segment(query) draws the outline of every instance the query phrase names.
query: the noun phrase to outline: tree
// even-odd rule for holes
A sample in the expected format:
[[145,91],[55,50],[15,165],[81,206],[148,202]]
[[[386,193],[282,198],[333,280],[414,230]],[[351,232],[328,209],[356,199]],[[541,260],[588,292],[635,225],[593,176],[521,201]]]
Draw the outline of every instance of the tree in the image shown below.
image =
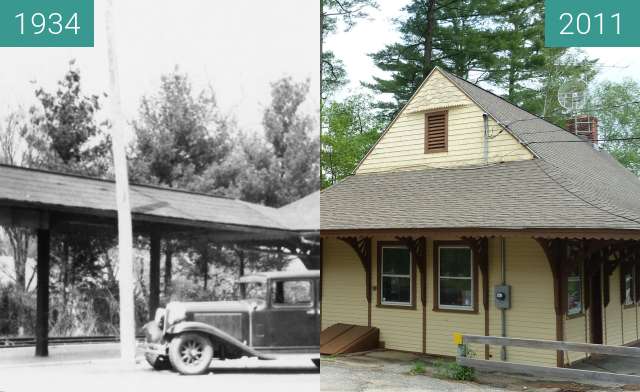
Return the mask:
[[264,204],[277,207],[294,201],[319,189],[320,172],[319,167],[319,142],[317,137],[314,133],[314,122],[312,117],[303,113],[301,107],[309,92],[309,82],[296,83],[289,76],[272,83],[271,95],[272,101],[265,111],[263,117],[263,123],[266,139],[270,144],[273,150],[275,162],[272,168],[276,187],[264,195]]
[[578,79],[588,82],[594,78],[597,73],[596,64],[597,60],[587,58],[582,50],[576,49],[566,50],[562,48],[544,48],[542,51],[544,59],[544,67],[539,71],[539,75],[530,86],[524,86],[518,93],[523,108],[542,117],[559,126],[564,127],[568,116],[558,102],[558,90],[565,82]]
[[343,62],[335,56],[333,52],[325,48],[324,41],[328,35],[336,32],[341,23],[345,31],[350,30],[359,20],[368,16],[368,11],[372,8],[378,7],[376,0],[322,0],[321,7],[321,71],[322,75],[321,88],[321,97],[323,101],[325,100],[341,87],[345,85],[348,81]]
[[332,102],[328,107],[323,108],[322,123],[323,131],[321,137],[322,149],[321,153],[322,181],[322,188],[327,187],[346,177],[352,173],[358,163],[375,142],[384,126],[384,121],[377,115],[375,110],[372,106],[372,97],[360,94],[349,97],[342,102]]
[[30,111],[31,126],[24,129],[23,135],[32,154],[30,166],[39,168],[100,177],[108,177],[110,173],[110,140],[105,131],[107,123],[97,123],[96,114],[101,108],[98,95],[82,95],[80,71],[74,67],[75,62],[71,60],[69,70],[59,82],[57,92],[51,93],[39,88],[35,93],[41,107],[32,107]]
[[[25,131],[28,126],[26,122],[25,115],[22,110],[16,110],[8,115],[4,120],[3,126],[0,132],[0,163],[4,164],[17,166],[28,165],[30,157],[26,146],[26,142],[21,136]],[[31,229],[18,226],[9,226],[4,228],[8,238],[13,256],[15,287],[20,291],[25,290],[27,282],[27,274],[26,267],[32,235]]]
[[[497,2],[493,0],[462,0],[458,1],[444,0],[413,0],[403,8],[407,17],[394,20],[401,35],[401,41],[388,45],[383,49],[370,55],[377,67],[391,74],[389,79],[374,77],[374,82],[366,85],[375,92],[381,94],[392,94],[393,102],[379,102],[378,107],[382,109],[387,117],[391,117],[403,106],[435,66],[440,66],[468,79],[470,71],[482,71],[490,68],[495,62],[494,29],[489,20],[497,11]],[[480,79],[486,76],[481,72]]]
[[[628,78],[620,82],[605,81],[600,83],[593,89],[591,107],[599,122],[599,133],[598,138],[608,140],[630,138],[640,138],[640,111],[638,111],[638,102],[640,102],[640,83]],[[612,154],[622,164],[636,174],[640,176],[640,146],[637,140],[618,140],[614,141],[605,141],[601,143],[601,147]]]
[[143,97],[140,107],[138,120],[134,122],[135,138],[130,168],[131,176],[134,181],[167,185],[165,186],[189,188],[194,176],[202,175],[211,165],[223,162],[231,150],[229,134],[230,124],[227,118],[221,114],[218,108],[213,91],[207,90],[195,94],[187,76],[176,69],[173,73],[162,76],[160,90],[155,96]]

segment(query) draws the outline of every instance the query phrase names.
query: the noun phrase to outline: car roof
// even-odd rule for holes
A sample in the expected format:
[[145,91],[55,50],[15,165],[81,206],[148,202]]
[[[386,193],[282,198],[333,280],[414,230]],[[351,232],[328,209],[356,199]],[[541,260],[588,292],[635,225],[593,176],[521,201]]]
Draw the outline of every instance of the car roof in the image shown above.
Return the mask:
[[256,282],[260,283],[265,282],[269,279],[279,279],[302,278],[320,278],[320,270],[310,270],[308,271],[298,271],[294,272],[288,271],[279,271],[265,272],[257,273],[241,277],[239,280],[240,283],[251,283]]

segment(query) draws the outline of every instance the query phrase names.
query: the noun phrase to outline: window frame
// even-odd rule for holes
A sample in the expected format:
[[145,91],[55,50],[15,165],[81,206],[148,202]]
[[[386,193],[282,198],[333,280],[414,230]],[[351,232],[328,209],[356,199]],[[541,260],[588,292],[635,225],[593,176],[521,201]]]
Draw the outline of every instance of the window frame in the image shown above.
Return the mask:
[[[448,110],[437,109],[437,110],[428,111],[424,113],[424,153],[427,154],[437,153],[448,152],[448,135],[449,127],[448,125],[449,121]],[[428,141],[429,141],[429,124],[428,117],[431,115],[436,115],[439,114],[444,114],[444,147],[442,148],[430,149]]]
[[[377,286],[376,290],[377,294],[377,307],[382,308],[407,309],[412,310],[416,310],[416,264],[410,250],[406,245],[399,241],[377,241],[377,245],[376,249],[377,255]],[[383,275],[382,271],[383,259],[383,248],[398,248],[405,249],[409,252],[410,264],[410,303],[403,303],[382,301],[382,281]]]
[[[434,241],[433,250],[434,254],[433,259],[433,311],[472,314],[478,314],[478,288],[479,284],[478,275],[478,266],[472,249],[469,244],[463,241]],[[462,248],[469,249],[470,253],[471,271],[471,285],[472,302],[471,306],[441,305],[440,302],[440,248]]]
[[[269,279],[268,284],[268,302],[269,306],[273,309],[304,309],[313,308],[315,305],[313,280],[306,278],[275,278],[273,279]],[[273,291],[273,287],[274,283],[279,282],[283,282],[283,284],[290,281],[295,282],[308,282],[310,285],[310,296],[311,300],[309,302],[305,303],[288,304],[284,303],[277,303],[272,299]]]
[[573,314],[569,314],[569,291],[569,283],[570,273],[571,272],[567,271],[565,279],[565,285],[564,301],[566,309],[565,310],[565,315],[567,319],[570,319],[582,317],[585,315],[585,276],[584,264],[582,260],[576,262],[579,269],[580,285],[580,311]]

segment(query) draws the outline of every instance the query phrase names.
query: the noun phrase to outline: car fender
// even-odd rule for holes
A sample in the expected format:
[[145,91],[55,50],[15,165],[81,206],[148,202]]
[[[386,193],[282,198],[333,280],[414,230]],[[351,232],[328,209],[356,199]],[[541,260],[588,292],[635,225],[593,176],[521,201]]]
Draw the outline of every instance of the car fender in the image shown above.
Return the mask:
[[187,332],[196,332],[203,333],[225,344],[235,347],[248,356],[257,357],[263,360],[268,360],[275,359],[274,357],[257,351],[234,337],[215,327],[201,322],[190,321],[186,321],[175,324],[167,329],[166,333],[172,335],[176,335]]

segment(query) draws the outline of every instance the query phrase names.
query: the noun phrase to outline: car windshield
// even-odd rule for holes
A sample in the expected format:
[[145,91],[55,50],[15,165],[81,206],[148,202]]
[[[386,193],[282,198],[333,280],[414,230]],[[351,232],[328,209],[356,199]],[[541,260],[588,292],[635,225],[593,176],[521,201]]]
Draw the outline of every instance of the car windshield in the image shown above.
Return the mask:
[[265,300],[266,294],[266,285],[259,282],[250,282],[246,283],[240,283],[241,297],[242,299],[251,300]]

